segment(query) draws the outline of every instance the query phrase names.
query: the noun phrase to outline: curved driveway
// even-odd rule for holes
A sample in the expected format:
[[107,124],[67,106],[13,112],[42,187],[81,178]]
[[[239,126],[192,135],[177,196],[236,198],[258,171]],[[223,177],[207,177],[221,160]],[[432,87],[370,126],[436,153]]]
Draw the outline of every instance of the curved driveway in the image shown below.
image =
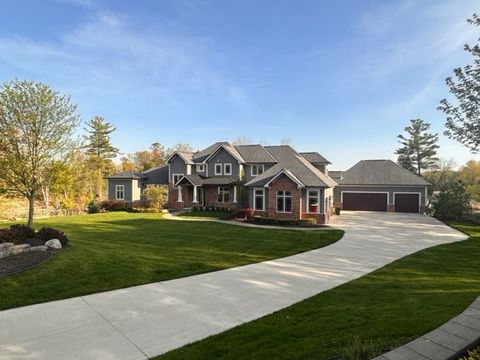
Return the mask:
[[280,259],[195,276],[25,307],[0,312],[0,359],[144,359],[223,331],[271,313],[368,273],[404,256],[428,247],[466,239],[465,235],[430,217],[414,214],[345,212],[335,218],[332,225],[346,230],[345,236],[335,244],[316,250]]

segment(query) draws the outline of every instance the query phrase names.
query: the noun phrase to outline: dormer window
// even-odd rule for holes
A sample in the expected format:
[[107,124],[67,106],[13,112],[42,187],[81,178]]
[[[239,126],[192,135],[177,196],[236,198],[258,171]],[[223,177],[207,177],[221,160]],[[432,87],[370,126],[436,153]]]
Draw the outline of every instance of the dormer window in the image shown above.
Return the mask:
[[199,165],[196,165],[196,171],[199,172],[205,172],[205,165],[203,164]]
[[255,164],[251,165],[251,176],[256,176],[261,175],[264,171],[264,165],[262,164]]
[[222,175],[222,164],[215,164],[215,175]]
[[225,163],[224,166],[224,175],[232,175],[232,165],[229,163]]

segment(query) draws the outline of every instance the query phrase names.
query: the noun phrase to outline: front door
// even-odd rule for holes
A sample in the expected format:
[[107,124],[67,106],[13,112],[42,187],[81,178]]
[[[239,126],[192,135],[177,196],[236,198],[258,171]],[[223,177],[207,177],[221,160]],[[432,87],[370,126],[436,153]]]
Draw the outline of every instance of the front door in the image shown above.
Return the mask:
[[201,206],[205,206],[204,192],[204,188],[200,187],[198,189],[198,205]]

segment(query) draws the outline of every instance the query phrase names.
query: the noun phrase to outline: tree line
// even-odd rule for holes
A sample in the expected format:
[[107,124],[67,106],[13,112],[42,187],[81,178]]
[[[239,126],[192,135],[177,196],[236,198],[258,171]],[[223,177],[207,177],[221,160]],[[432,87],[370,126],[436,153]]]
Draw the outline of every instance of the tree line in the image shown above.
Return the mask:
[[[111,145],[111,135],[116,128],[102,117],[96,116],[86,123],[84,137],[75,140],[74,134],[81,122],[70,97],[55,91],[45,84],[27,80],[16,80],[3,83],[0,90],[0,191],[5,194],[25,197],[29,204],[28,226],[32,226],[35,202],[40,199],[47,205],[66,208],[84,208],[87,203],[105,194],[105,177],[115,171],[144,171],[163,164],[174,151],[192,151],[190,144],[179,144],[166,149],[159,143],[152,144],[149,149],[121,156],[121,162],[118,167],[113,161],[119,154],[119,149]],[[454,70],[452,76],[445,79],[453,100],[442,99],[438,108],[446,117],[445,135],[460,142],[474,152],[480,151],[480,38],[475,45],[465,45],[465,50],[474,58],[472,63]],[[435,177],[432,183],[436,186],[449,176],[452,167],[437,158],[438,134],[429,133],[430,124],[420,119],[414,119],[405,129],[406,134],[399,135],[400,146],[396,153],[400,164],[420,176]],[[458,188],[478,196],[478,163],[469,163],[458,173],[465,183],[456,182]],[[475,14],[467,21],[474,26],[480,26],[480,17]],[[249,138],[237,138],[235,143],[249,143]],[[281,143],[290,143],[287,138]]]

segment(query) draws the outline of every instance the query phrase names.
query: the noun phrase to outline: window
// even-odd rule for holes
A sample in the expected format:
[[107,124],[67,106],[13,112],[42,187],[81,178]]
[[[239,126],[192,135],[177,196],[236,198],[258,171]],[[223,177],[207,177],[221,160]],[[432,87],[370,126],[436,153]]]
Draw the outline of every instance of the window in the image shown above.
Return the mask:
[[218,195],[217,202],[222,203],[226,203],[230,202],[230,188],[228,187],[218,187]]
[[264,165],[262,164],[253,164],[255,165],[251,165],[251,176],[255,176],[260,175],[264,172]]
[[172,177],[172,179],[174,187],[177,187],[175,186],[178,181],[185,175],[181,174],[173,174]]
[[222,175],[222,164],[215,164],[215,175]]
[[254,189],[254,209],[258,211],[264,211],[265,209],[265,200],[264,202],[265,196],[265,190],[263,189]]
[[277,191],[277,212],[284,212],[282,213],[288,212],[292,212],[292,193],[289,191]]
[[232,175],[232,165],[230,163],[226,163],[225,165],[224,163],[224,175]]
[[199,172],[204,172],[205,170],[205,165],[201,164],[202,165],[196,165],[196,171]]
[[124,200],[124,185],[116,185],[115,188],[115,196],[116,200]]
[[319,197],[319,191],[317,190],[308,190],[307,193],[307,212],[310,213],[318,213],[320,212],[319,205],[320,204]]

